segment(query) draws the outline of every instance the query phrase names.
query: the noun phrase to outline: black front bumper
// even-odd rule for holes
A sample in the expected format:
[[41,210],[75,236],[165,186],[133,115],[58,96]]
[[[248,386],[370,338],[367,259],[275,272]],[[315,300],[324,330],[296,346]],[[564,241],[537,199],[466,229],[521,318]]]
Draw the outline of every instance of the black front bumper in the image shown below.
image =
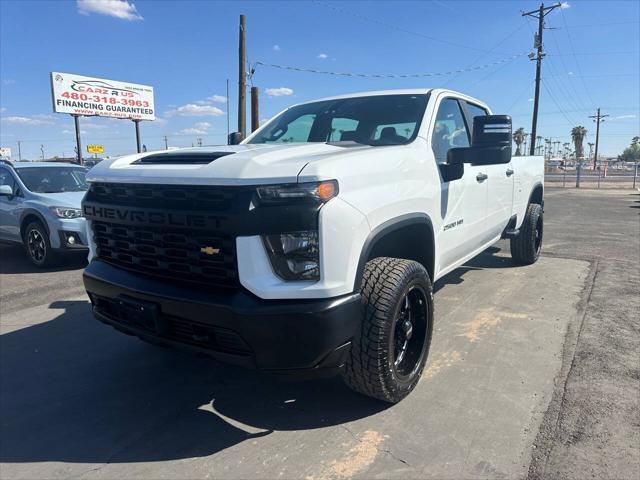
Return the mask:
[[[262,300],[243,289],[227,294],[210,293],[164,282],[126,271],[99,260],[93,260],[86,269],[83,276],[85,287],[91,299],[95,316],[100,320],[122,331],[154,342],[183,347],[211,355],[221,360],[248,367],[294,373],[299,370],[332,370],[343,365],[360,320],[360,295],[354,294],[327,299],[311,300]],[[136,302],[153,307],[156,324],[163,324],[162,329],[149,327],[130,309]]]

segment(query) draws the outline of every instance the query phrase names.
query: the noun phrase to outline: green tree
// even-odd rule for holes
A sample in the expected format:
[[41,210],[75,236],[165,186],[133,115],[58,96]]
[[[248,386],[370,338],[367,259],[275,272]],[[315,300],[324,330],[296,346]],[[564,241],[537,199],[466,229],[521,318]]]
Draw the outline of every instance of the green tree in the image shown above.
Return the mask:
[[620,156],[619,155],[620,160],[631,162],[640,162],[640,137],[636,136],[632,138],[630,146],[626,148]]
[[584,157],[583,142],[586,136],[587,132],[586,128],[582,126],[577,126],[572,129],[571,133],[571,137],[575,147],[576,157],[579,159]]
[[513,134],[513,140],[515,143],[517,148],[516,149],[515,156],[522,156],[521,147],[525,140],[527,134],[525,133],[524,128],[521,127],[516,130]]

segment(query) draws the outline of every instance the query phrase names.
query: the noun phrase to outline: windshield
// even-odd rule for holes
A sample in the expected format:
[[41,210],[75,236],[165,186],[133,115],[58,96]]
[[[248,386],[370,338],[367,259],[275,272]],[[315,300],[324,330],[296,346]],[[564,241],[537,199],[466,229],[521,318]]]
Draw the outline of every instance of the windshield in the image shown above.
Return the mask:
[[19,176],[29,191],[36,193],[50,193],[71,192],[86,191],[87,189],[85,178],[87,170],[81,167],[75,168],[53,166],[38,168],[33,167],[21,168],[17,170]]
[[290,108],[272,120],[253,138],[246,143],[252,144],[272,143],[343,142],[348,141],[375,146],[398,145],[409,143],[416,137],[427,103],[428,95],[393,95],[358,97],[317,102],[300,105]]

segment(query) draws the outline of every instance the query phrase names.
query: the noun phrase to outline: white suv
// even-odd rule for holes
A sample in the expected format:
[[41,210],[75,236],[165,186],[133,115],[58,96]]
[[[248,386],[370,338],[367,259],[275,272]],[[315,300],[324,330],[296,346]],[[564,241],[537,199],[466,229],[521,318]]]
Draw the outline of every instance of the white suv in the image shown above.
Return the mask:
[[414,388],[426,362],[433,324],[432,283],[505,236],[510,237],[515,264],[530,264],[537,260],[542,242],[543,162],[542,157],[511,157],[511,118],[492,115],[484,103],[462,94],[445,90],[416,89],[353,94],[298,105],[285,110],[238,145],[144,153],[99,163],[88,175],[90,187],[82,207],[92,233],[90,261],[83,278],[97,318],[125,332],[155,343],[185,346],[234,363],[284,373],[339,371],[353,389],[388,402],[398,402]]

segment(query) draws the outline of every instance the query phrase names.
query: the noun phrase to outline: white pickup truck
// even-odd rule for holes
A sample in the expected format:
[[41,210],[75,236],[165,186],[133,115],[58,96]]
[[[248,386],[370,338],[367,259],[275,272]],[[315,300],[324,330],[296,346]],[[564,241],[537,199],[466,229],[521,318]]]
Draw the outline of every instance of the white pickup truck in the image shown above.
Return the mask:
[[297,105],[283,111],[236,146],[239,134],[231,134],[229,146],[142,153],[100,163],[86,176],[90,186],[82,206],[90,231],[90,261],[83,278],[96,317],[119,330],[153,343],[186,347],[233,363],[279,373],[340,372],[351,389],[387,402],[398,402],[416,386],[426,361],[433,329],[433,282],[477,255],[499,239],[509,237],[515,265],[535,263],[540,253],[543,229],[543,158],[511,156],[511,118],[491,114],[488,105],[465,95],[442,89],[409,89],[345,95]]

